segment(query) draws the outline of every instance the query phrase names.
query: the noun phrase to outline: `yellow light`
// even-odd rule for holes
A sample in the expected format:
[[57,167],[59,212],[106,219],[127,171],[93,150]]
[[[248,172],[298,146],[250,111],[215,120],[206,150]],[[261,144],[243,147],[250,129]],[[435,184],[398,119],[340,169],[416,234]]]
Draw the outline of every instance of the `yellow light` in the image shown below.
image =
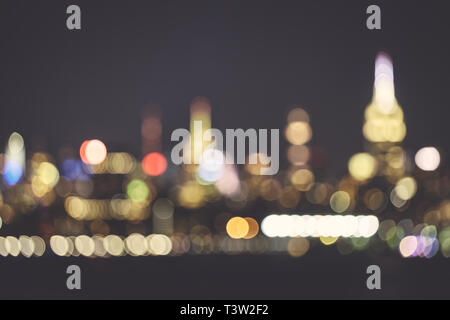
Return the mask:
[[285,133],[286,138],[291,144],[296,145],[302,145],[308,142],[312,137],[312,131],[310,126],[309,123],[300,121],[296,121],[288,124]]
[[348,166],[349,171],[353,178],[359,181],[363,181],[367,180],[371,178],[376,174],[377,166],[377,162],[374,157],[367,153],[359,153],[352,156],[349,161]]
[[337,191],[331,196],[330,201],[330,205],[333,211],[340,213],[344,212],[349,208],[351,201],[351,199],[348,193],[344,191]]
[[41,181],[43,183],[49,187],[50,188],[52,188],[58,183],[59,179],[59,173],[57,168],[52,164],[48,162],[41,162],[37,170],[37,175]]
[[184,185],[181,188],[178,195],[178,200],[180,204],[184,207],[191,209],[199,208],[204,204],[205,200],[205,193],[202,187],[197,183],[193,181],[189,181]]
[[398,197],[403,200],[410,200],[415,194],[417,190],[417,184],[414,178],[410,177],[405,177],[401,179],[396,183],[395,192]]
[[320,241],[325,245],[331,245],[335,243],[339,238],[337,237],[320,237]]
[[299,169],[295,171],[292,174],[290,179],[292,184],[297,190],[302,191],[308,191],[312,186],[314,182],[314,176],[313,174],[310,170],[306,169]]

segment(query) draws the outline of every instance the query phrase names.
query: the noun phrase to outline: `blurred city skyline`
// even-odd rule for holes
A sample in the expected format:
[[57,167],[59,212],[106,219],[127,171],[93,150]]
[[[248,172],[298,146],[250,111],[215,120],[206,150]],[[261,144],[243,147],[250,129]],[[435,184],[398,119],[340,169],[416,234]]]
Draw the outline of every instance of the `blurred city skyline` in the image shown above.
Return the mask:
[[[121,1],[77,1],[82,11],[82,30],[70,31],[65,27],[67,1],[47,1],[43,3],[7,0],[0,4],[0,177],[0,253],[10,271],[15,269],[13,260],[37,256],[52,269],[59,265],[58,259],[77,259],[95,271],[105,264],[110,274],[132,264],[127,256],[145,256],[141,265],[156,266],[155,273],[167,276],[157,284],[166,295],[178,286],[186,269],[198,275],[189,282],[195,297],[204,294],[191,285],[196,281],[204,289],[206,281],[201,274],[205,256],[210,256],[218,272],[239,273],[238,258],[248,264],[236,287],[243,285],[251,273],[266,276],[276,270],[284,280],[298,276],[297,268],[303,268],[303,277],[314,271],[322,260],[349,275],[352,264],[380,263],[393,279],[386,294],[393,297],[397,289],[408,296],[406,279],[426,267],[400,258],[433,258],[434,269],[427,269],[427,276],[440,278],[450,255],[449,149],[450,119],[448,88],[450,84],[450,25],[445,4],[410,1],[379,1],[382,12],[382,30],[367,30],[366,23],[368,1],[331,2],[220,1],[135,1],[126,5]],[[263,164],[228,166],[213,158],[198,165],[174,165],[170,159],[172,131],[181,128],[191,130],[197,120],[203,121],[200,129],[280,129],[280,173],[275,176],[257,176]],[[168,275],[165,270],[171,262],[164,257],[188,263],[187,268]],[[323,276],[319,280],[329,279],[335,296],[343,280]],[[326,285],[306,280],[315,295]],[[287,285],[284,297],[296,297],[297,286]],[[421,295],[430,283],[422,278],[417,285]],[[240,292],[245,296],[259,292],[253,280],[253,287]],[[356,278],[350,280],[352,289],[360,290]],[[100,295],[105,292],[98,283],[93,292]],[[447,295],[442,282],[436,295]],[[223,277],[216,281],[232,292]],[[219,277],[212,271],[206,275],[209,280]],[[283,255],[306,264],[285,261]],[[139,296],[146,292],[142,287],[132,294]],[[143,272],[129,276],[137,282]],[[83,257],[100,257],[91,263]],[[288,269],[274,265],[281,260]],[[271,281],[268,289],[280,287]]]

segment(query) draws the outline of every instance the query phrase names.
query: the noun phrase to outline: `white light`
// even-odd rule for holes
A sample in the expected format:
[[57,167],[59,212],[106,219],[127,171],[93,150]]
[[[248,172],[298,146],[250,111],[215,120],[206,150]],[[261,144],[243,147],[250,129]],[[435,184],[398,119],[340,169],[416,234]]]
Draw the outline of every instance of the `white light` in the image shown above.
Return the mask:
[[416,154],[415,159],[416,165],[421,169],[425,171],[432,171],[436,170],[439,166],[440,162],[440,156],[439,152],[436,148],[432,147],[427,147],[420,149]]
[[371,238],[378,230],[379,226],[379,222],[378,218],[372,215],[367,216],[335,215],[306,215],[302,216],[296,215],[268,215],[262,222],[261,229],[264,234],[269,237],[356,237]]

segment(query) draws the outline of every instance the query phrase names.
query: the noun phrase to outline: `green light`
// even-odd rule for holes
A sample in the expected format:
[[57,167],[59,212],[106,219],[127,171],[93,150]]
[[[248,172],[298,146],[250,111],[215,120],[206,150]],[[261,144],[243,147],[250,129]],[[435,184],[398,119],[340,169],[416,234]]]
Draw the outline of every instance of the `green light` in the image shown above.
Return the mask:
[[127,194],[130,199],[134,202],[142,202],[146,201],[149,195],[149,189],[147,185],[144,181],[140,180],[132,180],[127,186]]

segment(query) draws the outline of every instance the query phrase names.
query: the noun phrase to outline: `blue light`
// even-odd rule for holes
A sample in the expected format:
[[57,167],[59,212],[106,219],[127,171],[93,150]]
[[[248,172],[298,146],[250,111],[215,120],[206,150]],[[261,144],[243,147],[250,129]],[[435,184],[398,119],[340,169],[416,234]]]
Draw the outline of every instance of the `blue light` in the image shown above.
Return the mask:
[[5,163],[3,175],[4,173],[4,180],[9,186],[13,186],[17,184],[20,180],[23,174],[23,171],[21,166],[17,163],[13,161],[9,161]]
[[71,181],[76,179],[82,174],[82,170],[80,162],[74,159],[66,159],[63,163],[62,168],[63,176],[68,179],[67,180]]

